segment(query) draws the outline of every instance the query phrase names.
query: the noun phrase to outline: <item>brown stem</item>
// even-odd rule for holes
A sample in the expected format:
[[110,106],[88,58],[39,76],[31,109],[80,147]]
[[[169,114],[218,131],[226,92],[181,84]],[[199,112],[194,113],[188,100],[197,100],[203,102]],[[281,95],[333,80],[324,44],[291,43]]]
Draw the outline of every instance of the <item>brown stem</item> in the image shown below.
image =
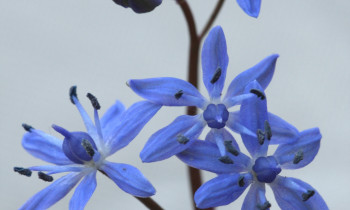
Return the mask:
[[[139,197],[133,196],[145,205],[148,209],[155,210],[163,210],[163,208],[151,198],[150,197],[146,198]],[[110,178],[103,170],[98,170],[107,177]]]
[[219,0],[208,21],[207,22],[207,23],[202,31],[199,36],[199,38],[201,41],[207,32],[208,32],[220,11],[222,7],[225,0]]

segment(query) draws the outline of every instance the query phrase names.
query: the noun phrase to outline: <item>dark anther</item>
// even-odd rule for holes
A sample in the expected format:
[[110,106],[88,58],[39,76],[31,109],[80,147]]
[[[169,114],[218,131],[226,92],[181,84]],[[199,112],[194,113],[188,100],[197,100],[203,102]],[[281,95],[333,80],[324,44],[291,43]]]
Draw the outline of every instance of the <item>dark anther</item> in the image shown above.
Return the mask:
[[235,156],[238,156],[239,155],[239,151],[238,151],[233,147],[232,142],[233,141],[224,141],[224,145],[225,145],[227,151]]
[[41,179],[48,182],[52,182],[53,181],[53,177],[42,172],[38,172],[38,176],[40,180]]
[[315,191],[313,190],[307,190],[307,192],[302,194],[302,200],[305,201],[306,201],[315,194]]
[[257,130],[257,134],[258,140],[260,145],[263,145],[264,144],[265,136],[264,132],[260,129]]
[[222,70],[220,69],[222,68],[218,67],[215,72],[210,82],[211,83],[213,84],[218,81],[221,75]]
[[238,183],[240,187],[244,187],[245,183],[244,180],[244,176],[240,176],[240,179],[239,177]]
[[182,135],[178,135],[177,137],[177,141],[182,144],[184,144],[188,143],[189,139],[186,137]]
[[22,175],[24,175],[28,177],[30,177],[32,173],[33,172],[29,169],[24,168],[20,167],[14,167],[14,171]]
[[88,97],[91,102],[93,107],[95,108],[93,109],[99,110],[101,107],[96,97],[90,93],[89,92],[86,96]]
[[76,86],[72,86],[69,91],[69,93],[70,99],[73,104],[75,104],[73,98],[74,97],[78,98],[77,97],[77,92],[76,91],[77,87]]
[[31,132],[31,129],[33,129],[33,127],[27,124],[23,123],[22,126],[27,132]]
[[83,139],[81,143],[81,144],[84,148],[87,153],[90,157],[93,157],[95,153],[92,145],[88,140],[84,139]]
[[262,94],[264,93],[257,89],[252,89],[251,88],[250,93],[256,94],[254,95],[257,95],[258,98],[262,98],[260,99],[263,100],[266,98],[264,94]]
[[174,96],[177,100],[180,99],[183,94],[183,90],[179,90],[177,93],[176,92]]
[[263,204],[258,204],[257,207],[259,210],[266,210],[270,208],[271,206],[271,204],[267,201]]
[[234,164],[234,162],[231,158],[226,155],[219,158],[219,159],[222,163],[227,164]]
[[264,123],[265,134],[267,139],[270,140],[271,140],[272,134],[271,128],[269,123],[266,119]]
[[304,155],[302,150],[299,150],[295,155],[293,160],[293,164],[297,164],[302,160],[303,160]]

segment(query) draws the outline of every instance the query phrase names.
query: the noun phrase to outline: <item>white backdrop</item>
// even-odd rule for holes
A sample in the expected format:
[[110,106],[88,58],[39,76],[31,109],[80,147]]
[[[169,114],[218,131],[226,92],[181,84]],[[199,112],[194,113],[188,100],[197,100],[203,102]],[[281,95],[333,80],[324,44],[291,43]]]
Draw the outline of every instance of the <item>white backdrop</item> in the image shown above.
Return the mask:
[[[71,130],[85,130],[79,114],[69,100],[68,93],[70,86],[77,85],[79,99],[91,115],[92,108],[85,94],[91,91],[99,100],[103,112],[118,99],[128,106],[141,99],[124,84],[128,79],[170,76],[186,79],[189,38],[185,21],[181,10],[174,0],[166,0],[152,13],[139,15],[115,5],[112,1],[72,0],[0,0],[0,136],[1,142],[0,209],[17,209],[29,198],[49,184],[36,178],[36,173],[30,178],[13,173],[13,166],[24,166],[43,165],[47,163],[30,156],[21,146],[21,137],[25,133],[20,124],[24,122],[53,135],[59,136],[50,126],[54,123]],[[285,0],[263,0],[260,17],[256,20],[244,14],[234,0],[227,0],[215,24],[223,27],[226,36],[230,61],[228,69],[226,85],[240,72],[254,65],[265,57],[273,53],[280,53],[273,79],[266,92],[269,110],[293,124],[300,130],[318,126],[323,136],[319,153],[311,164],[300,170],[283,171],[282,175],[299,178],[309,183],[319,191],[331,209],[348,209],[350,202],[345,196],[350,195],[350,166],[349,145],[350,94],[347,86],[350,81],[350,32],[349,1],[341,0]],[[153,198],[166,209],[190,209],[191,199],[188,186],[186,167],[175,157],[161,162],[143,164],[138,155],[151,134],[168,124],[177,116],[184,113],[184,109],[164,107],[128,146],[111,157],[110,161],[132,164],[141,170],[157,189],[157,193]],[[141,209],[145,208],[135,199],[121,190],[111,181],[99,173],[97,189],[85,209]],[[191,4],[199,29],[203,26],[217,1],[203,0],[191,0]],[[72,192],[55,205],[51,209],[67,209]],[[220,209],[236,209],[242,207],[243,195],[237,201]],[[278,209],[270,190],[267,197],[274,209]],[[206,172],[206,181],[215,175]],[[201,82],[201,92],[206,92]],[[56,180],[61,175],[54,175]]]

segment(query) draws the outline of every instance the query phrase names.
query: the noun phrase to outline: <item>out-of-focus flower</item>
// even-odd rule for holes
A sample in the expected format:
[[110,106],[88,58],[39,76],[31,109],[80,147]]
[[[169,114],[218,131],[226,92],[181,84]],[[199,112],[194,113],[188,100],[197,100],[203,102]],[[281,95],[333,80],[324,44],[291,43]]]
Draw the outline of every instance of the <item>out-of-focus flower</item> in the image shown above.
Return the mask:
[[155,7],[159,6],[162,2],[162,0],[113,0],[115,3],[126,8],[131,8],[134,12],[139,13],[146,13],[152,11]]
[[[272,206],[265,196],[265,183],[271,187],[280,208],[296,210],[303,209],[323,210],[328,208],[325,202],[317,191],[310,185],[298,179],[279,176],[282,169],[297,169],[308,165],[314,158],[318,152],[320,145],[321,135],[318,128],[314,128],[293,134],[289,131],[296,129],[285,122],[281,121],[286,129],[282,127],[278,130],[271,129],[269,122],[273,121],[277,122],[280,118],[267,112],[266,103],[266,98],[262,88],[256,81],[252,81],[245,89],[245,93],[254,90],[260,93],[258,97],[245,100],[242,104],[239,112],[242,122],[247,128],[257,132],[257,138],[243,134],[241,136],[246,147],[252,158],[250,158],[241,152],[235,140],[231,134],[227,133],[225,144],[225,148],[228,152],[228,157],[232,160],[232,164],[224,164],[217,159],[221,156],[217,146],[212,143],[216,141],[214,135],[208,135],[205,141],[196,140],[191,147],[177,155],[181,160],[193,167],[206,170],[217,173],[218,176],[202,185],[197,191],[194,198],[197,206],[200,208],[206,208],[226,205],[236,200],[245,190],[249,185],[250,187],[241,209],[260,209],[264,210],[268,209]],[[292,142],[285,144],[280,144],[272,156],[267,156],[267,150],[272,138],[281,138],[276,142],[282,142],[282,139],[290,138]]]
[[261,0],[237,0],[238,5],[239,5],[244,12],[250,16],[253,17],[257,18],[258,17],[260,12]]
[[[211,133],[218,138],[217,143],[219,148],[223,147],[223,137],[227,132],[224,127],[228,127],[233,131],[249,135],[256,136],[257,135],[239,123],[238,118],[234,117],[233,112],[228,111],[229,108],[239,104],[245,99],[251,97],[255,97],[255,93],[242,93],[245,87],[250,81],[257,80],[262,86],[264,90],[271,81],[275,68],[275,66],[278,55],[271,55],[249,69],[241,73],[233,80],[229,86],[225,96],[221,98],[223,88],[226,76],[226,71],[228,63],[228,59],[225,36],[221,27],[217,26],[212,29],[209,34],[204,43],[201,56],[202,56],[203,82],[210,96],[209,100],[202,96],[194,86],[188,82],[180,79],[167,77],[153,78],[149,79],[131,80],[128,83],[134,92],[142,97],[160,105],[171,106],[195,106],[203,110],[204,112],[194,116],[184,115],[177,117],[171,124],[152,135],[146,144],[140,155],[143,162],[150,162],[162,160],[170,157],[188,148],[192,144],[194,139],[197,139],[207,124],[211,129]],[[230,161],[223,157],[222,161]]]
[[15,167],[14,170],[19,173],[27,176],[31,176],[31,171],[38,171],[39,178],[49,182],[53,181],[52,174],[64,172],[69,172],[68,174],[60,178],[28,200],[20,209],[46,209],[61,199],[82,179],[75,191],[69,205],[69,209],[83,209],[86,204],[92,195],[96,187],[96,172],[100,171],[112,180],[124,191],[132,195],[140,197],[148,197],[155,194],[155,190],[151,184],[138,169],[128,164],[108,162],[106,158],[129,144],[160,108],[160,105],[144,101],[136,103],[126,110],[121,102],[117,101],[113,106],[108,109],[104,116],[100,120],[98,112],[100,106],[96,98],[91,93],[87,94],[94,108],[94,124],[78,100],[75,85],[70,90],[70,98],[72,103],[75,104],[84,122],[87,132],[71,132],[57,125],[52,126],[55,130],[64,136],[64,141],[25,124],[23,126],[27,132],[23,137],[22,142],[23,147],[32,155],[45,161],[55,164],[56,165],[35,166],[27,168]]

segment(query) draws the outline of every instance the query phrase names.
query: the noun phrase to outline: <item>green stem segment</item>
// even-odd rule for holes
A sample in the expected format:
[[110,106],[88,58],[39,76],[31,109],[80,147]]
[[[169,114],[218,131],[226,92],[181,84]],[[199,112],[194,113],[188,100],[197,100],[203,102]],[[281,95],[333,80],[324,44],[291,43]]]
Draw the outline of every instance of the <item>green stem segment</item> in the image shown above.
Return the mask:
[[[208,21],[201,33],[198,36],[196,26],[192,12],[186,0],[176,0],[182,10],[186,20],[189,32],[190,38],[190,47],[188,73],[188,81],[193,85],[198,88],[198,64],[199,56],[200,44],[202,40],[211,27],[216,18],[220,11],[225,0],[219,0]],[[192,193],[193,197],[196,191],[202,184],[202,180],[200,170],[188,166],[188,168],[190,179]],[[187,107],[187,115],[196,115],[197,111],[196,107]],[[198,210],[193,200],[193,209]],[[212,210],[215,208],[210,208],[208,209]]]

